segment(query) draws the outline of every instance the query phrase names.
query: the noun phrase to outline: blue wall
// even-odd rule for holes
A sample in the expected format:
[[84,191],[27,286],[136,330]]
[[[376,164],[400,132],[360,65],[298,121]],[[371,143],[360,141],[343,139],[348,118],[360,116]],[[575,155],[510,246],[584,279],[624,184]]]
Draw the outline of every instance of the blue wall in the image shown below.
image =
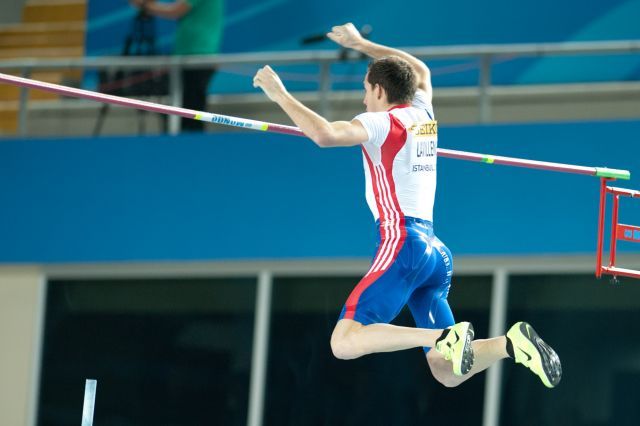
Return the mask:
[[[373,249],[373,222],[365,203],[361,154],[358,148],[322,150],[303,138],[259,133],[233,134],[202,136],[26,140],[3,140],[0,144],[0,262],[71,262],[133,260],[180,260],[351,257],[370,257]],[[456,254],[593,253],[595,248],[599,182],[596,178],[441,159],[435,216],[436,232]],[[441,147],[575,164],[629,169],[637,176],[630,182],[621,182],[617,185],[640,188],[640,150],[636,137],[640,132],[640,121],[557,124],[443,127],[440,133]],[[624,200],[621,218],[625,223],[640,224],[640,201]],[[640,246],[628,243],[621,248],[638,251]]]

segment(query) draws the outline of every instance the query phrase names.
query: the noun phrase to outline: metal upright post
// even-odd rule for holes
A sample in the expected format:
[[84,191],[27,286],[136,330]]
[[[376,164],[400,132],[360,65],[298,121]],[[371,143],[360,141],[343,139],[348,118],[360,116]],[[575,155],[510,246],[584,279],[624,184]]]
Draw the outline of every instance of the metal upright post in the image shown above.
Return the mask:
[[612,219],[611,224],[611,232],[610,251],[609,255],[610,259],[609,263],[609,267],[614,267],[616,262],[617,231],[620,194],[614,194],[613,197]]
[[86,379],[85,383],[85,387],[83,408],[82,415],[81,426],[92,426],[93,424],[94,413],[96,393],[97,381],[93,379]]
[[[23,85],[20,89],[19,107],[18,116],[18,133],[20,137],[25,137],[27,134],[27,127],[28,105],[28,99],[29,89]],[[21,74],[23,78],[30,78],[31,74],[31,68],[27,67],[23,69]]]
[[[170,66],[170,73],[169,92],[171,105],[177,107],[181,107],[182,105],[183,85],[181,76],[182,70],[181,66],[175,63]],[[180,133],[181,127],[181,117],[172,114],[169,118],[169,133],[172,135],[176,135]]]
[[[504,334],[506,329],[506,319],[508,300],[508,272],[504,269],[499,269],[494,272],[492,288],[492,292],[490,313],[489,334],[492,337],[498,336]],[[498,426],[500,417],[501,395],[502,367],[502,363],[498,362],[488,369],[485,384],[485,391],[483,415],[483,426]]]
[[271,272],[266,270],[259,273],[254,326],[254,330],[250,387],[248,417],[247,426],[261,426],[263,422],[264,403],[266,382],[268,354],[269,334],[271,308],[272,276]]
[[485,54],[480,57],[479,91],[480,89],[479,100],[479,119],[480,123],[487,123],[491,121],[491,104],[489,91],[491,84],[491,55]]
[[331,89],[331,80],[330,71],[331,63],[327,61],[320,62],[320,80],[319,87],[320,111],[322,116],[330,120],[329,113],[330,115],[329,93]]
[[604,237],[605,215],[606,200],[607,194],[606,187],[608,178],[601,178],[600,189],[599,214],[598,219],[598,236],[596,258],[596,277],[601,279],[602,271],[602,260]]

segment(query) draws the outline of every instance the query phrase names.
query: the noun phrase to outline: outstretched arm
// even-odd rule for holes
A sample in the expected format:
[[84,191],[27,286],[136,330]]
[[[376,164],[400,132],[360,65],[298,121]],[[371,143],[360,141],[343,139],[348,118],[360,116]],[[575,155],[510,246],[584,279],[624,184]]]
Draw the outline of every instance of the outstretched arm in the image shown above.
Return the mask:
[[374,43],[362,37],[359,32],[351,22],[343,25],[333,27],[331,32],[327,33],[327,37],[345,48],[350,48],[363,53],[375,59],[386,56],[394,55],[402,58],[408,62],[416,73],[418,88],[426,92],[430,101],[432,97],[431,75],[429,69],[425,63],[411,55],[401,50]]
[[287,91],[279,77],[272,68],[267,65],[258,71],[254,77],[253,83],[254,87],[260,87],[271,100],[277,103],[302,131],[319,146],[323,147],[342,146],[353,146],[368,141],[368,134],[358,119],[351,122],[345,121],[330,122],[304,105],[296,99]]

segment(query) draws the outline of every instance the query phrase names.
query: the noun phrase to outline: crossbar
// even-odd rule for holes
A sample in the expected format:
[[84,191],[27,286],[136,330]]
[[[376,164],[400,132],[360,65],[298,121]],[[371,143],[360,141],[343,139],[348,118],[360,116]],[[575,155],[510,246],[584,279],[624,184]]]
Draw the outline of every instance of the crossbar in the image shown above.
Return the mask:
[[611,193],[615,195],[621,195],[630,197],[635,198],[640,198],[640,191],[638,190],[633,190],[624,188],[612,187],[607,186],[607,192]]
[[[70,97],[92,100],[98,102],[133,108],[170,115],[174,115],[212,123],[255,130],[300,136],[306,136],[299,128],[290,126],[188,109],[100,93],[6,74],[0,73],[0,83],[41,90],[51,92]],[[612,169],[601,167],[591,167],[499,156],[438,148],[438,156],[455,159],[493,164],[577,174],[616,179],[630,179],[630,172],[626,170]]]

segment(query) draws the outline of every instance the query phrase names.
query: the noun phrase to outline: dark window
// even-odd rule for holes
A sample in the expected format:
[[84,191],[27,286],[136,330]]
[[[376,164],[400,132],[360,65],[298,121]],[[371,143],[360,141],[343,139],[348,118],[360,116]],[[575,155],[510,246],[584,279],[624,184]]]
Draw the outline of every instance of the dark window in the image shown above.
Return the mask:
[[98,380],[94,424],[99,425],[246,425],[255,299],[255,279],[165,279],[157,280],[51,281],[48,291],[39,412],[39,425],[80,424],[85,378]]
[[598,280],[590,275],[549,275],[545,276],[511,276],[508,319],[511,323],[520,320],[529,321],[543,339],[559,353],[563,367],[563,379],[555,390],[546,389],[538,378],[520,365],[505,365],[503,372],[503,402],[501,420],[503,426],[553,425],[564,426],[636,425],[640,414],[640,394],[636,391],[640,386],[640,338],[640,286],[632,279],[621,278],[621,284],[612,286],[607,279]]
[[[457,389],[446,389],[431,378],[422,349],[369,355],[356,360],[344,361],[334,359],[330,347],[330,336],[343,304],[360,277],[287,278],[276,279],[274,284],[267,392],[265,411],[265,426],[300,425],[402,425],[450,423],[451,408],[456,409],[456,423],[470,426],[481,425],[484,389],[484,375],[479,375]],[[454,277],[449,300],[457,320],[471,320],[474,324],[478,335],[483,337],[487,334],[491,284],[491,277]],[[393,323],[398,325],[415,326],[409,312],[406,308]],[[460,401],[464,401],[464,409],[459,409]]]

